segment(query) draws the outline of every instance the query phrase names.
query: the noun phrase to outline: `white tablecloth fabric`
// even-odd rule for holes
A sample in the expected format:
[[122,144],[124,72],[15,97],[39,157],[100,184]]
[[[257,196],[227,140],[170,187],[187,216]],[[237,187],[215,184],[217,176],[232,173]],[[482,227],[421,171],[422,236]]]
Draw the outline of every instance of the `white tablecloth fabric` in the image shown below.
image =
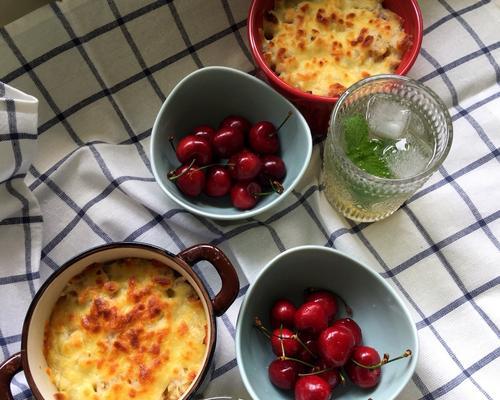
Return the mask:
[[[96,245],[114,241],[141,241],[161,246],[175,253],[195,243],[209,242],[221,247],[239,268],[241,295],[220,321],[215,374],[205,396],[226,395],[249,399],[240,379],[234,352],[234,338],[237,313],[248,286],[265,263],[284,249],[304,244],[318,244],[335,247],[368,263],[394,287],[408,305],[418,329],[422,352],[416,372],[399,399],[500,399],[499,292],[500,252],[500,83],[500,9],[497,1],[438,0],[421,2],[426,30],[421,54],[410,74],[435,90],[450,108],[455,132],[453,147],[443,166],[405,206],[388,219],[374,224],[354,224],[339,216],[327,203],[317,182],[320,169],[319,148],[315,149],[313,160],[303,181],[281,206],[261,216],[233,224],[220,223],[193,216],[167,199],[152,178],[149,162],[149,139],[154,118],[167,94],[182,77],[201,66],[226,65],[250,72],[254,70],[246,39],[247,0],[107,0],[65,0],[42,8],[0,30],[0,81],[7,85],[0,85],[0,345],[4,359],[19,349],[22,320],[33,294],[47,276],[74,255]],[[29,398],[30,393],[21,374],[12,384],[17,399]],[[202,271],[202,278],[216,291],[215,274]],[[38,98],[38,137],[34,136],[36,124],[36,102]]]

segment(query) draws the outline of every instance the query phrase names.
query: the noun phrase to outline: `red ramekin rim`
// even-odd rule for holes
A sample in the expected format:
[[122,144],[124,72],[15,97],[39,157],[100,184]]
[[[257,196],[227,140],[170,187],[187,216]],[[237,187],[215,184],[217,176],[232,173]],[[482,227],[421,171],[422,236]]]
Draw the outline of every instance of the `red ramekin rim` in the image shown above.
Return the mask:
[[[311,94],[302,91],[290,85],[279,78],[276,74],[267,64],[261,52],[260,46],[257,42],[257,38],[260,33],[257,27],[257,17],[258,11],[257,6],[258,0],[252,0],[249,12],[247,27],[248,37],[252,54],[254,59],[267,78],[275,85],[288,94],[297,98],[311,102],[317,102],[327,104],[335,104],[341,95],[330,97]],[[414,64],[420,51],[423,38],[423,17],[417,0],[408,0],[411,8],[416,18],[416,31],[412,45],[407,51],[409,55],[404,63],[401,63],[394,73],[395,74],[405,76]]]

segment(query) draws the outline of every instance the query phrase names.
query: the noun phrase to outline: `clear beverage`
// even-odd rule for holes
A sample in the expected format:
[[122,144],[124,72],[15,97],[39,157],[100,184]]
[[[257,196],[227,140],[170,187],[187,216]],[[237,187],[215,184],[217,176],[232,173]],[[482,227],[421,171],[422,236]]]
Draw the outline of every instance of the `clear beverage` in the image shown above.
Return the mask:
[[354,220],[367,222],[379,220],[392,214],[420,187],[441,164],[448,153],[452,139],[452,126],[450,117],[445,105],[433,92],[419,83],[408,78],[392,75],[380,75],[363,80],[349,88],[339,100],[332,114],[329,131],[325,144],[322,177],[326,199],[346,217]]

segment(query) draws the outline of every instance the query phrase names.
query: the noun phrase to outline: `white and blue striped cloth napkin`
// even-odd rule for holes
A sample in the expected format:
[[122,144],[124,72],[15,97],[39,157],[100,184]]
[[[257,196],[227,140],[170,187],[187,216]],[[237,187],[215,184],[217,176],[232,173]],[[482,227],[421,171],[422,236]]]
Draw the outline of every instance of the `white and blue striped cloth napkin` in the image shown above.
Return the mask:
[[[318,180],[320,167],[318,147],[304,180],[282,205],[264,215],[234,224],[220,223],[193,216],[167,199],[152,178],[148,150],[152,124],[161,104],[174,85],[189,72],[207,65],[226,65],[250,72],[254,70],[246,39],[246,17],[250,0],[66,0],[43,7],[0,30],[0,141],[0,345],[3,359],[19,350],[22,322],[29,302],[42,281],[69,258],[93,246],[114,241],[140,241],[159,245],[175,253],[195,243],[210,242],[222,248],[239,268],[241,288],[237,301],[220,320],[215,374],[205,396],[227,395],[249,400],[239,375],[234,350],[235,323],[242,298],[260,268],[281,251],[301,244],[318,244],[335,247],[368,263],[394,287],[408,305],[418,329],[422,352],[415,375],[398,399],[500,400],[499,372],[500,368],[500,167],[500,10],[498,1],[454,0],[421,1],[426,31],[421,54],[410,75],[434,89],[446,101],[453,119],[455,135],[451,152],[441,169],[394,216],[374,224],[355,224],[340,217],[325,201]],[[19,374],[12,385],[16,400],[31,398],[25,380]],[[204,281],[215,291],[219,285],[214,274],[199,271]],[[11,88],[18,89],[39,99],[37,125],[36,100]]]

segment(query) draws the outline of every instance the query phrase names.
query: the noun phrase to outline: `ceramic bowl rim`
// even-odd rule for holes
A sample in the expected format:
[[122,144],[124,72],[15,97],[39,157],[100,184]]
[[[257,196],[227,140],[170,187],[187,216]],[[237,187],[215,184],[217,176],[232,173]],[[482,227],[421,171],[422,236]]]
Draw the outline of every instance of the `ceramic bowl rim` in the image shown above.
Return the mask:
[[[211,367],[213,363],[217,341],[217,323],[210,296],[205,285],[194,269],[181,258],[167,250],[152,244],[141,242],[128,242],[113,242],[95,246],[79,253],[65,262],[46,279],[37,291],[30,304],[24,318],[21,336],[21,348],[19,354],[21,355],[22,369],[26,377],[28,385],[32,392],[35,399],[40,400],[45,399],[39,389],[36,380],[29,363],[27,347],[28,341],[28,337],[30,329],[36,329],[36,325],[32,328],[33,317],[36,307],[45,294],[66,270],[70,269],[78,262],[95,254],[118,248],[125,249],[139,249],[155,253],[172,260],[182,267],[186,274],[190,276],[197,285],[203,295],[203,300],[207,306],[209,321],[207,321],[207,326],[211,333],[210,342],[206,345],[209,347],[194,383],[187,392],[183,393],[182,399],[186,400],[196,392],[204,382],[207,374],[211,374]],[[47,375],[46,379],[50,379]]]
[[[269,67],[265,60],[257,38],[260,34],[256,26],[257,14],[260,9],[257,6],[257,0],[252,0],[248,16],[247,33],[252,56],[258,67],[271,82],[285,92],[288,96],[292,96],[302,101],[314,103],[335,105],[341,95],[333,96],[327,96],[311,94],[304,92],[290,84],[280,79],[276,73]],[[423,39],[423,19],[422,12],[417,0],[408,0],[408,6],[414,17],[416,34],[411,47],[406,52],[409,56],[405,63],[401,62],[394,74],[403,76],[407,74],[416,61],[420,52]]]
[[[178,205],[197,215],[217,220],[233,221],[253,217],[267,211],[282,202],[295,187],[304,175],[311,159],[313,145],[310,129],[304,117],[291,102],[270,86],[253,76],[249,74],[233,68],[221,66],[209,66],[193,71],[182,79],[172,90],[163,103],[157,115],[152,129],[150,145],[151,165],[155,180],[165,194]],[[160,134],[159,127],[161,117],[166,111],[176,93],[181,90],[186,83],[186,81],[199,74],[208,73],[213,71],[222,71],[239,75],[265,88],[272,91],[284,101],[297,117],[304,128],[307,145],[305,161],[296,176],[282,194],[266,205],[260,206],[257,204],[255,208],[248,211],[241,211],[235,215],[228,215],[205,211],[196,208],[173,194],[162,181],[157,166],[158,161],[154,153],[156,141]]]
[[415,342],[415,348],[411,350],[413,354],[406,373],[406,377],[400,384],[396,386],[391,398],[385,400],[393,400],[398,396],[408,383],[414,373],[418,359],[420,351],[417,329],[409,311],[401,298],[393,288],[375,271],[366,264],[345,253],[335,249],[319,245],[304,245],[291,248],[279,254],[268,262],[257,275],[247,292],[240,308],[237,320],[236,329],[236,358],[242,380],[251,397],[255,400],[259,400],[258,396],[253,389],[253,386],[247,376],[244,365],[241,348],[242,344],[241,340],[242,330],[241,326],[243,317],[249,306],[249,299],[255,290],[256,284],[262,277],[277,261],[294,253],[306,250],[322,251],[328,253],[333,253],[339,256],[347,259],[361,268],[374,277],[384,286],[386,290],[392,294],[396,301],[403,311],[407,319],[410,323],[412,340]]

